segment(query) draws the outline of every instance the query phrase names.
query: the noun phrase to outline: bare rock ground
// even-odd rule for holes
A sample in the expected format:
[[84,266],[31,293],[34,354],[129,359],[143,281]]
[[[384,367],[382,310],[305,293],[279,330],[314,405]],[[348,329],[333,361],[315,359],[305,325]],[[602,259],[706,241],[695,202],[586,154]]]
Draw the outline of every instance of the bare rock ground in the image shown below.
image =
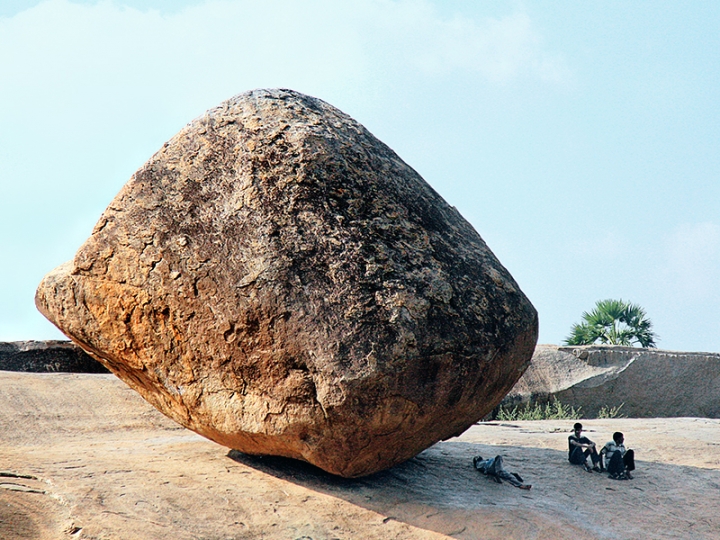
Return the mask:
[[[620,482],[595,473],[589,474],[566,463],[569,422],[555,421],[480,424],[459,437],[436,445],[412,459],[385,472],[358,479],[336,478],[310,465],[285,458],[259,458],[232,452],[169,421],[113,375],[0,373],[0,539],[66,540],[75,539],[312,539],[519,538],[525,539],[604,538],[718,538],[720,534],[720,420],[695,418],[584,420],[589,437],[602,445],[616,429],[625,433],[627,445],[636,451],[638,468],[635,480]],[[470,461],[474,455],[504,455],[507,469],[518,472],[534,487],[529,493],[490,481],[472,469]]]

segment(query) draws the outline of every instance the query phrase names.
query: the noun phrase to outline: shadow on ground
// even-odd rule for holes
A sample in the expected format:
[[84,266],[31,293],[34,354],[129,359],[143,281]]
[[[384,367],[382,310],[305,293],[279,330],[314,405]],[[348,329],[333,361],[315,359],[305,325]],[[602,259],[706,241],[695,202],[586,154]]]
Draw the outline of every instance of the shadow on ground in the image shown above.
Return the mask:
[[[714,538],[720,528],[720,521],[709,508],[720,503],[720,471],[639,461],[636,479],[629,481],[610,480],[605,473],[590,473],[568,463],[566,452],[536,448],[488,445],[462,442],[444,442],[436,445],[404,463],[382,472],[358,479],[346,479],[331,475],[307,463],[287,458],[250,456],[233,450],[228,455],[233,460],[264,473],[314,491],[338,498],[412,526],[458,538],[568,538],[576,533],[587,538],[680,538],[692,531],[695,538]],[[488,457],[503,455],[507,470],[521,474],[534,488],[529,491],[520,490],[506,483],[499,485],[472,468],[472,457],[479,454]],[[688,481],[697,484],[699,492],[714,492],[715,496],[700,507],[686,491]],[[663,523],[667,528],[659,534],[657,523]]]
[[[528,538],[543,536],[543,531],[557,529],[557,524],[547,523],[547,516],[537,515],[531,523],[521,516],[533,511],[533,502],[543,490],[538,490],[535,464],[557,463],[557,469],[570,477],[588,474],[562,461],[566,458],[561,451],[485,445],[460,442],[446,442],[437,444],[411,459],[390,469],[361,478],[349,479],[337,477],[304,462],[286,458],[250,456],[233,450],[227,455],[234,460],[262,472],[314,491],[335,497],[403,523],[456,538],[487,538],[516,537],[519,524],[523,535]],[[529,484],[536,484],[531,491],[522,491],[507,483],[498,484],[472,468],[472,458],[477,455],[488,457],[503,455],[507,470],[521,474]]]
[[[305,462],[288,458],[269,456],[254,456],[231,450],[227,455],[233,460],[280,479],[290,481],[300,486],[343,498],[355,504],[359,504],[375,511],[380,511],[390,502],[452,507],[456,506],[469,509],[492,503],[498,494],[508,490],[508,496],[517,497],[522,495],[521,489],[516,491],[510,484],[498,485],[472,468],[472,457],[482,452],[488,457],[502,454],[515,453],[513,449],[457,442],[446,442],[435,446],[407,461],[384,471],[356,479],[348,479],[333,475]],[[374,496],[382,493],[383,508],[377,507],[371,502]],[[554,459],[553,455],[546,455],[542,459]],[[559,454],[553,451],[541,451],[547,454]],[[511,463],[507,468],[514,470]]]

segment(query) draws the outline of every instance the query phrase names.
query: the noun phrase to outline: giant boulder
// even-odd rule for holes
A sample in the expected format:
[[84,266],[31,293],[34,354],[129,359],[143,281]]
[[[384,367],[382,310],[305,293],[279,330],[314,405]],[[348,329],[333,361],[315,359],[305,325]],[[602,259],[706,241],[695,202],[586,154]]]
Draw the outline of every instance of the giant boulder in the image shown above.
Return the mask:
[[46,317],[158,409],[181,424],[221,444],[247,453],[280,455],[305,460],[333,473],[349,477],[372,473],[408,459],[439,440],[460,433],[494,408],[526,369],[537,339],[537,312],[473,228],[411,168],[356,121],[321,100],[286,90],[258,90],[234,97],[189,124],[137,171],[109,206],[74,259],[47,275],[38,288],[35,304]]

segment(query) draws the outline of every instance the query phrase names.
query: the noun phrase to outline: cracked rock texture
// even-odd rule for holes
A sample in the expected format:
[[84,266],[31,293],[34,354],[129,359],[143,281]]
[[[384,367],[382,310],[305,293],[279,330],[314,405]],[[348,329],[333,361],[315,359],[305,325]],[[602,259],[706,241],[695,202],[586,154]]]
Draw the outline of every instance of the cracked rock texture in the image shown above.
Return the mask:
[[74,259],[45,276],[37,291],[36,304],[45,316],[158,409],[181,424],[221,444],[251,454],[273,454],[305,460],[332,473],[348,477],[368,474],[402,462],[438,441],[462,432],[493,409],[521,376],[529,362],[537,339],[537,312],[474,229],[407,164],[354,120],[321,100],[287,90],[257,90],[234,97],[189,124],[138,170],[109,206]]

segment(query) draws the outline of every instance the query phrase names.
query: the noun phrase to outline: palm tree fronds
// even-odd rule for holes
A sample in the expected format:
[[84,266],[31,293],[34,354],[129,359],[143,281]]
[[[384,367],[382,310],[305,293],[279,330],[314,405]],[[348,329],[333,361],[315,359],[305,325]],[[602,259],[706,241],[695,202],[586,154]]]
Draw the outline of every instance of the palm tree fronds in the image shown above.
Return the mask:
[[633,304],[622,300],[608,299],[596,302],[595,308],[588,312],[583,312],[582,316],[583,322],[573,325],[570,334],[564,342],[568,345],[587,345],[595,343],[614,345],[633,346],[637,344],[644,348],[656,347],[655,341],[659,338],[652,330],[652,323],[647,317],[645,310],[637,304]]

